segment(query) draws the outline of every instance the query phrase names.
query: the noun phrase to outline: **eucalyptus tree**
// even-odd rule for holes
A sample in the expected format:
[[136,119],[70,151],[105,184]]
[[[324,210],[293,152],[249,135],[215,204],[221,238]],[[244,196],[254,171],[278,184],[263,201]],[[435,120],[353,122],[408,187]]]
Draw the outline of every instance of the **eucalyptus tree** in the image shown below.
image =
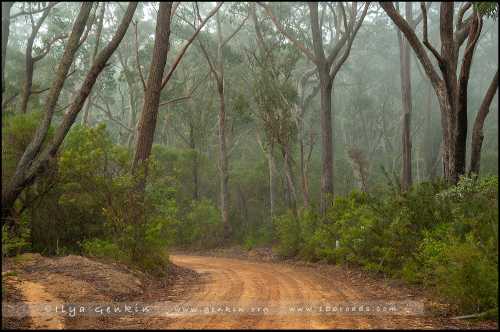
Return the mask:
[[292,46],[285,44],[282,36],[273,36],[268,26],[263,21],[259,22],[257,18],[255,5],[250,9],[256,37],[257,51],[247,50],[250,65],[253,71],[254,98],[256,102],[256,114],[264,130],[265,136],[265,142],[258,138],[260,144],[268,159],[271,212],[271,217],[274,212],[274,176],[275,170],[274,151],[275,146],[279,147],[283,160],[287,199],[289,207],[296,214],[297,202],[297,197],[295,181],[293,170],[292,149],[297,137],[296,132],[294,108],[296,101],[296,90],[292,82],[294,69],[301,53]]
[[[391,2],[380,2],[380,5],[403,34],[414,51],[433,87],[440,105],[443,142],[443,175],[447,182],[456,183],[461,175],[465,174],[466,168],[466,150],[468,121],[467,114],[468,85],[474,52],[483,26],[483,14],[479,11],[477,6],[469,2],[461,4],[457,11],[453,2],[442,2],[440,6],[440,16],[439,25],[441,49],[439,52],[431,43],[428,37],[427,7],[421,2],[421,11],[423,22],[423,35],[421,41],[418,37],[414,27],[398,13]],[[460,48],[466,44],[464,51],[460,53]],[[433,55],[434,63],[431,59],[429,53]],[[468,11],[469,15],[465,17]]]
[[45,169],[49,160],[54,157],[75,120],[99,75],[106,65],[111,56],[122,40],[132,19],[138,2],[130,2],[114,35],[108,44],[100,51],[80,87],[73,97],[71,105],[57,128],[51,141],[44,144],[55,111],[56,105],[78,49],[82,41],[82,36],[90,14],[92,3],[83,3],[75,20],[66,44],[63,55],[60,60],[44,108],[45,114],[30,143],[25,150],[16,167],[15,171],[8,184],[2,188],[2,223],[7,222],[14,206],[15,201],[19,196]]
[[[402,38],[400,30],[398,28],[397,33],[400,56],[401,93],[402,97],[402,161],[401,184],[402,190],[407,191],[412,184],[412,154],[411,127],[412,99],[411,74],[411,67],[410,46],[406,40]],[[422,15],[413,18],[413,2],[405,2],[405,18],[413,29],[419,24],[422,19]]]
[[[224,228],[224,238],[228,238],[232,232],[232,227],[229,218],[229,189],[228,185],[229,181],[228,151],[226,133],[227,129],[226,120],[227,116],[226,111],[225,88],[224,65],[224,48],[228,43],[240,30],[248,18],[248,15],[241,20],[241,22],[232,32],[223,37],[221,12],[217,12],[216,19],[216,30],[215,32],[217,40],[216,52],[215,55],[211,54],[209,46],[200,39],[198,39],[198,44],[210,68],[210,72],[216,83],[217,92],[219,99],[218,126],[218,138],[219,152],[218,161],[220,181],[220,210]],[[186,20],[186,23],[192,24]]]
[[[336,76],[348,57],[356,35],[368,11],[369,3],[360,4],[356,2],[349,4],[340,2],[335,4],[328,3],[322,7],[321,19],[318,12],[318,2],[309,2],[308,7],[312,44],[312,50],[294,36],[285,28],[274,14],[271,7],[263,3],[259,3],[271,18],[277,29],[287,37],[293,45],[299,49],[317,68],[320,84],[321,110],[322,171],[321,180],[321,212],[325,214],[328,201],[334,193],[333,182],[333,155],[331,98],[334,80]],[[324,18],[329,10],[335,26],[330,31],[329,36],[324,36],[323,24],[331,21]]]
[[480,169],[481,153],[482,145],[484,137],[483,129],[485,120],[490,110],[490,106],[498,88],[499,83],[498,78],[498,68],[493,79],[490,84],[481,104],[477,115],[474,122],[472,135],[471,146],[470,165],[469,172],[472,173],[479,174]]
[[144,90],[144,99],[143,106],[137,130],[137,139],[133,163],[133,171],[137,170],[138,166],[148,160],[150,155],[155,132],[161,92],[171,77],[181,60],[186,51],[206,23],[218,10],[222,4],[217,4],[207,15],[199,24],[195,31],[180,50],[166,75],[164,74],[170,42],[171,19],[179,3],[160,3],[156,24],[155,40],[149,72],[146,82],[141,71],[139,71]]

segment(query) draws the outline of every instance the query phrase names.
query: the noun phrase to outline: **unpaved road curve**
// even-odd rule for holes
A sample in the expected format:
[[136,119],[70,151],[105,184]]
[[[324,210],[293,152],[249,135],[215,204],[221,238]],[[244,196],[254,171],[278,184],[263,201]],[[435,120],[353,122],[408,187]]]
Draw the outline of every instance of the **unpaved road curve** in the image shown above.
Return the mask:
[[[360,303],[374,301],[401,301],[409,298],[419,301],[408,289],[388,286],[383,281],[357,276],[357,272],[336,266],[300,266],[283,263],[266,263],[240,259],[172,254],[171,259],[176,265],[197,271],[199,276],[185,269],[176,270],[168,287],[160,286],[156,283],[147,283],[141,288],[140,276],[132,271],[78,256],[51,258],[35,256],[24,265],[16,267],[18,275],[6,277],[9,299],[14,303],[36,304],[89,303],[145,303],[164,306],[152,315],[107,315],[103,316],[81,315],[72,318],[59,312],[52,315],[37,315],[35,311],[29,310],[30,317],[20,319],[8,318],[10,328],[99,329],[224,329],[277,329],[366,328],[437,328],[444,329],[469,328],[496,329],[497,323],[476,324],[426,315],[408,316],[384,315],[361,315],[313,313],[292,313],[287,310],[293,304],[306,308],[312,306],[317,309],[319,304]],[[206,307],[207,305],[220,308],[269,309],[268,313],[259,312],[211,313],[176,313],[172,308]],[[270,313],[279,306],[283,310],[277,314]]]
[[[195,270],[203,276],[199,285],[192,285],[193,289],[184,299],[179,299],[179,303],[198,304],[229,304],[234,307],[266,307],[287,306],[287,303],[343,303],[351,301],[394,300],[390,298],[377,298],[363,287],[351,285],[349,281],[335,275],[328,276],[320,275],[314,268],[293,266],[284,264],[263,263],[237,259],[201,256],[171,255],[171,259],[175,264]],[[173,318],[165,328],[251,328],[259,329],[298,328],[434,328],[444,325],[424,315],[416,316],[375,315],[317,314],[294,313],[273,315],[269,314],[223,313],[225,314],[190,314]]]

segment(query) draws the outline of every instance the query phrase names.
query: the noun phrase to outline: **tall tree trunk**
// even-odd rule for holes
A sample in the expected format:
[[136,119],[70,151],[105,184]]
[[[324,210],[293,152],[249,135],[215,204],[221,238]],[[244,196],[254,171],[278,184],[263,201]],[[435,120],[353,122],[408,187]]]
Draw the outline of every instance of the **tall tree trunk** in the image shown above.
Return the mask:
[[1,57],[2,65],[1,63],[2,69],[1,67],[2,73],[2,95],[5,90],[5,66],[7,51],[7,47],[9,38],[10,30],[10,13],[11,9],[15,2],[2,2],[2,53]]
[[123,68],[127,84],[128,94],[128,122],[127,127],[132,130],[126,132],[126,135],[124,135],[124,140],[122,144],[126,145],[129,150],[131,150],[133,145],[136,131],[136,122],[137,106],[138,92],[137,94],[134,78],[127,64],[128,59],[124,59],[119,49],[117,53],[120,62]]
[[300,132],[300,167],[301,181],[303,200],[304,208],[307,209],[310,207],[309,188],[308,184],[307,167],[305,157],[304,155],[305,153],[303,129],[304,125],[303,122],[303,118],[300,118],[299,122]]
[[192,124],[190,124],[190,148],[192,149],[193,155],[192,169],[193,183],[193,200],[196,200],[195,201],[199,199],[199,195],[198,172],[199,167],[198,158],[198,154],[196,148],[195,137],[194,132],[194,128]]
[[474,123],[471,144],[470,168],[469,172],[472,173],[479,174],[480,170],[481,150],[484,137],[483,130],[484,122],[489,112],[490,106],[498,88],[498,68],[496,73],[484,97],[478,112]]
[[[106,4],[107,3],[103,2],[99,5],[101,5],[101,11],[99,17],[99,22],[97,27],[96,36],[96,40],[93,54],[92,55],[91,64],[93,63],[97,54],[99,47],[104,18]],[[90,94],[87,101],[82,119],[82,124],[86,126],[90,125],[89,124],[89,119],[92,101],[92,94]]]
[[32,89],[34,69],[35,62],[43,58],[43,52],[36,60],[33,56],[33,47],[35,39],[43,23],[47,17],[50,11],[54,4],[49,4],[38,21],[32,23],[32,30],[30,35],[27,41],[25,55],[25,77],[24,81],[21,95],[20,100],[20,113],[26,113],[27,111],[29,99],[32,93]]
[[[401,82],[402,106],[402,162],[401,185],[403,191],[407,191],[410,187],[412,183],[412,158],[411,154],[412,150],[411,135],[411,118],[412,104],[411,81],[411,70],[410,47],[406,39],[402,38],[400,31],[398,29],[398,37],[400,52],[400,68]],[[413,4],[410,2],[406,2],[406,18],[412,23],[412,8]]]
[[172,4],[171,2],[162,2],[159,7],[155,35],[155,40],[152,59],[146,85],[143,108],[137,132],[137,140],[135,154],[133,164],[133,170],[136,171],[139,165],[146,161],[150,155],[153,143],[162,86],[163,75],[166,64],[169,49],[170,23]]
[[[225,122],[226,120],[223,79],[223,76],[221,75],[222,82],[218,82],[218,90],[220,105],[218,119],[218,129],[219,151],[219,163],[220,185],[220,202],[221,214],[224,227],[224,236],[226,239],[230,236],[232,229],[229,220],[229,206],[228,208],[229,200],[228,186],[229,178],[228,171],[227,154],[225,130],[226,126]],[[220,59],[221,63],[222,59]]]
[[328,75],[328,69],[319,69],[320,77],[320,88],[321,108],[320,112],[321,130],[322,152],[321,156],[322,162],[321,189],[321,211],[323,215],[326,212],[328,201],[333,198],[333,153],[332,130],[332,114],[331,105],[332,83]]
[[438,154],[435,150],[435,145],[433,139],[432,112],[432,87],[430,83],[427,83],[427,87],[425,107],[425,125],[423,141],[424,151],[425,167],[425,171],[427,179],[431,181],[435,178],[436,174],[435,161],[436,155]]
[[221,214],[224,227],[224,238],[228,239],[233,231],[229,219],[229,197],[228,184],[229,180],[227,152],[225,131],[226,127],[225,97],[224,94],[224,64],[223,41],[220,17],[219,13],[217,12],[216,17],[217,35],[218,39],[217,74],[217,87],[220,103],[218,123],[219,155],[220,191],[221,189],[220,196]]
[[134,143],[135,135],[137,131],[136,124],[137,126],[137,96],[135,92],[133,93],[129,92],[129,96],[128,101],[129,105],[128,124],[128,128],[132,129],[133,130],[128,133],[127,141],[126,139],[126,144],[129,150],[131,150]]
[[357,15],[359,11],[358,3],[352,3],[351,11],[351,15],[346,15],[346,11],[344,6],[340,7],[342,13],[336,17],[343,17],[344,29],[342,33],[338,23],[341,19],[335,21],[336,29],[336,34],[334,46],[330,51],[328,55],[325,54],[322,37],[322,28],[318,13],[318,2],[308,2],[313,51],[307,48],[300,42],[290,35],[273,14],[269,7],[261,3],[258,4],[265,8],[267,12],[277,29],[296,47],[301,51],[315,64],[318,71],[320,83],[321,103],[321,130],[322,152],[321,197],[321,214],[325,214],[329,200],[333,197],[333,159],[332,126],[331,96],[333,84],[335,77],[348,57],[355,37],[368,11],[369,3],[365,3],[360,16]]
[[270,207],[270,211],[271,221],[273,220],[275,213],[275,175],[274,177],[275,172],[274,153],[274,144],[271,144],[270,148],[267,154],[268,156],[269,181],[269,189]]
[[289,206],[294,214],[297,215],[296,205],[297,199],[293,174],[291,162],[290,149],[289,144],[284,145],[286,146],[282,146],[282,150],[284,161],[284,165],[285,177],[287,186],[287,190],[289,199]]
[[[428,40],[427,23],[427,12],[425,4],[421,3],[423,22],[423,39],[421,43],[413,28],[395,9],[392,3],[380,2],[380,5],[403,33],[416,54],[433,86],[440,105],[443,142],[442,158],[443,162],[443,175],[447,182],[456,183],[461,175],[465,173],[466,142],[467,132],[467,89],[471,66],[475,47],[480,36],[483,20],[476,7],[469,3],[460,8],[461,12],[454,21],[454,4],[450,2],[441,2],[439,26],[441,49],[439,53]],[[460,48],[466,39],[467,43],[461,61],[461,67],[458,68]],[[438,63],[439,75],[428,55],[432,54]],[[473,12],[468,19],[463,20],[463,14],[471,7]],[[429,53],[425,50],[424,46],[431,52]]]

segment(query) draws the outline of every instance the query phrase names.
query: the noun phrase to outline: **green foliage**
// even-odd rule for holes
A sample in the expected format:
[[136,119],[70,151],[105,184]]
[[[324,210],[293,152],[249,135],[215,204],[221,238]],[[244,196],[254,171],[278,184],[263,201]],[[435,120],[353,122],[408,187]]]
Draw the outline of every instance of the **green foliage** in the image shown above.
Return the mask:
[[287,211],[287,213],[274,218],[273,223],[276,236],[279,240],[276,250],[279,255],[285,257],[297,256],[307,259],[313,259],[317,258],[314,254],[316,237],[315,232],[317,221],[317,215],[311,210],[304,209],[300,211],[297,217],[291,211]]
[[451,227],[428,233],[422,242],[411,268],[406,269],[407,275],[414,274],[413,279],[421,279],[426,286],[435,288],[437,293],[446,298],[464,312],[481,312],[499,306],[497,297],[498,291],[498,256],[492,257],[486,252],[480,241],[471,232],[462,240]]
[[27,218],[21,218],[20,222],[16,230],[8,230],[7,225],[2,225],[2,256],[10,256],[17,255],[31,248],[30,237],[30,230]]
[[273,240],[273,229],[272,224],[268,223],[264,223],[257,228],[249,231],[246,235],[243,240],[243,249],[250,250],[260,246],[265,246],[271,244]]
[[275,230],[276,235],[279,240],[279,244],[276,248],[277,253],[281,256],[286,257],[290,257],[294,256],[299,252],[300,244],[300,228],[298,220],[294,217],[291,211],[286,212],[288,213],[276,217],[273,219],[273,223]]
[[185,219],[178,231],[179,233],[179,237],[178,244],[198,248],[207,248],[214,247],[219,244],[223,234],[223,226],[220,213],[216,207],[208,200],[203,199],[199,201],[193,201],[190,210],[186,215]]
[[[25,208],[18,218],[19,222],[15,230],[3,231],[2,238],[3,252],[7,254],[15,254],[32,245],[33,250],[50,255],[61,255],[71,253],[83,253],[98,257],[108,257],[138,266],[152,273],[163,273],[168,262],[167,249],[174,241],[178,224],[175,182],[164,173],[164,167],[154,155],[150,158],[147,185],[142,192],[139,185],[144,173],[140,171],[135,174],[130,173],[131,155],[126,148],[113,144],[104,124],[93,128],[75,126],[69,134],[52,170],[54,173],[48,186],[39,180],[26,194],[27,198],[22,200],[35,202]],[[10,142],[9,152],[2,155],[13,166],[29,141],[34,130],[37,119],[35,115],[10,118],[3,136]]]
[[309,260],[324,260],[330,262],[356,264],[370,271],[403,278],[409,282],[422,283],[455,305],[461,312],[484,311],[497,307],[498,275],[498,176],[479,178],[463,177],[456,186],[446,188],[443,183],[424,183],[414,186],[406,194],[391,190],[378,192],[373,195],[357,192],[335,198],[325,217],[321,218],[309,212],[302,212],[297,219],[290,212],[275,218],[276,236],[279,241],[276,250],[282,256],[296,256]]
[[107,258],[111,258],[114,260],[123,262],[127,261],[127,256],[118,246],[118,245],[109,241],[97,239],[90,240],[85,240],[82,244],[82,250],[85,255],[92,257]]
[[[37,111],[33,111],[26,114],[2,115],[2,178],[7,178],[12,175],[19,160],[33,137],[42,117],[42,113]],[[47,136],[49,140],[52,136],[53,131],[51,127]]]
[[474,2],[473,4],[481,15],[486,15],[487,17],[494,18],[494,19],[498,18],[498,3],[494,2]]

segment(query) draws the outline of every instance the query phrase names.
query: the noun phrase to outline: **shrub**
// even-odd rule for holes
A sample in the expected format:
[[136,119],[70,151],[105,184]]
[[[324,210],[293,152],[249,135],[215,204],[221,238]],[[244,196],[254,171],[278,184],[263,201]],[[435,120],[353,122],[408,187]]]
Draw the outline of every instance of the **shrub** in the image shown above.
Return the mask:
[[192,202],[191,209],[187,214],[184,221],[179,230],[180,235],[179,244],[199,248],[209,248],[214,247],[220,243],[223,233],[223,226],[219,211],[210,201],[206,199]]
[[276,249],[277,254],[283,257],[290,257],[294,256],[299,252],[300,248],[300,228],[298,220],[294,217],[291,211],[286,212],[288,213],[275,217],[273,220],[273,224],[277,238],[279,242],[275,249]]
[[243,249],[250,250],[257,247],[271,244],[273,240],[273,233],[272,224],[265,223],[257,227],[254,231],[253,229],[244,237],[243,244]]
[[84,254],[91,257],[106,258],[111,258],[118,261],[124,262],[128,262],[128,258],[126,254],[118,247],[118,245],[107,240],[95,239],[89,240],[84,240],[82,244],[82,250]]
[[23,215],[20,219],[20,222],[18,226],[15,230],[9,230],[7,225],[5,223],[2,227],[2,256],[11,256],[20,254],[31,248],[30,237],[30,230],[27,218]]
[[445,298],[463,312],[481,312],[499,306],[497,297],[498,291],[498,260],[491,260],[484,252],[472,234],[468,234],[464,241],[452,234],[451,228],[446,231],[429,233],[420,246],[416,260],[420,262],[418,266],[421,271],[417,274],[426,286],[431,287],[441,296]]
[[443,182],[417,184],[405,193],[393,190],[381,191],[371,195],[358,192],[336,197],[323,219],[309,212],[301,212],[296,219],[290,212],[275,219],[276,236],[279,241],[277,248],[279,254],[286,257],[297,256],[309,260],[323,260],[334,263],[346,263],[359,265],[368,270],[402,278],[410,282],[422,283],[453,304],[462,312],[490,310],[497,307],[498,275],[498,177],[471,178],[463,177],[456,186],[447,187]]
[[317,226],[319,222],[319,216],[311,209],[303,209],[299,211],[299,217],[298,221],[300,230],[300,240],[301,244],[300,249],[298,255],[303,259],[310,260],[314,261],[317,260],[316,247],[317,239],[315,233]]

